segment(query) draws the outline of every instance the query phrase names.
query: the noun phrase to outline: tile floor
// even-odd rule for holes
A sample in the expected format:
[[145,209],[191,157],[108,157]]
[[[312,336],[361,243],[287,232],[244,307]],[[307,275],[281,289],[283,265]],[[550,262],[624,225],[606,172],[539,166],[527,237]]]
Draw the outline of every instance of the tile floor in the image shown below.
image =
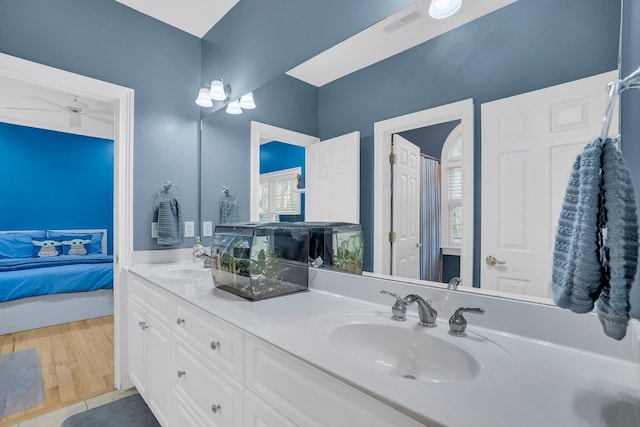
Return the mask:
[[11,427],[60,427],[63,421],[73,415],[96,407],[137,393],[136,388],[131,389],[123,392],[115,391],[92,398],[82,402],[53,411],[38,417],[17,424]]

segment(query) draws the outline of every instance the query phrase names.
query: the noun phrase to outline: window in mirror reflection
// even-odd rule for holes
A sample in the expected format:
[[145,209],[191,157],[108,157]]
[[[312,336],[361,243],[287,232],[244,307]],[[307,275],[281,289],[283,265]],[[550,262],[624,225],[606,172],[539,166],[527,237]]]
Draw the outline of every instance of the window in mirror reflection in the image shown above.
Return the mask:
[[459,255],[459,250],[462,240],[462,197],[463,191],[462,180],[463,174],[462,165],[463,143],[461,129],[459,124],[450,134],[443,146],[441,158],[442,166],[443,192],[442,190],[443,202],[443,217],[441,234],[443,235],[442,247],[448,249],[447,253]]
[[280,215],[301,215],[301,201],[300,192],[297,187],[298,185],[298,177],[301,173],[301,168],[299,167],[262,174],[260,176],[260,186],[259,217],[260,221],[281,221]]

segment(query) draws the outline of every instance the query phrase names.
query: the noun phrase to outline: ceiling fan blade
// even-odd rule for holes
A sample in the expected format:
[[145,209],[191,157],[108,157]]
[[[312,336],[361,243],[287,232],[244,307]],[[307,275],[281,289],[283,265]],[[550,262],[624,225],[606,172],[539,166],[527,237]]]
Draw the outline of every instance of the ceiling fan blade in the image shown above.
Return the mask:
[[113,115],[114,111],[111,109],[86,109],[85,112],[86,114],[90,114],[109,115]]
[[32,108],[12,107],[3,107],[6,109],[18,110],[35,111],[44,111],[57,112],[61,112],[60,110],[54,109],[44,109]]
[[32,98],[37,99],[49,104],[57,107],[61,109],[61,110],[65,110],[65,108],[64,106],[48,100],[47,99],[36,96],[31,96]]
[[86,117],[93,120],[110,125],[112,125],[114,124],[113,120],[101,117],[95,117],[91,115],[85,115],[85,117]]

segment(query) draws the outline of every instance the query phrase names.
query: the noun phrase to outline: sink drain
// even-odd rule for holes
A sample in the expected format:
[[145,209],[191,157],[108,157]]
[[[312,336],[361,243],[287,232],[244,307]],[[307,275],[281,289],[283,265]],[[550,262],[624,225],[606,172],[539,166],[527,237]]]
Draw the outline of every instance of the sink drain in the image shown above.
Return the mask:
[[417,380],[416,379],[413,375],[407,374],[402,377],[404,378],[413,380]]

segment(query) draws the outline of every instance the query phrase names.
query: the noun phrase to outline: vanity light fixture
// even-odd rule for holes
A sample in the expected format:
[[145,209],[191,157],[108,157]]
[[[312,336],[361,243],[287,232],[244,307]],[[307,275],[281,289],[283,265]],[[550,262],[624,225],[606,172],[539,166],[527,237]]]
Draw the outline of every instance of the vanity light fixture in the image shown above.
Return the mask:
[[430,6],[428,10],[431,17],[435,19],[442,19],[447,18],[453,15],[460,9],[463,0],[431,0]]
[[241,108],[244,109],[255,109],[256,105],[254,101],[253,94],[254,93],[250,92],[241,97],[239,103]]
[[242,114],[242,109],[239,100],[235,100],[227,104],[226,113],[231,114]]
[[210,92],[208,88],[204,87],[199,90],[198,98],[195,101],[196,104],[202,107],[212,107],[213,103],[211,98],[209,94]]
[[211,99],[218,101],[225,101],[229,99],[231,93],[231,89],[229,85],[225,85],[222,79],[218,77],[211,81],[209,96],[210,94]]

